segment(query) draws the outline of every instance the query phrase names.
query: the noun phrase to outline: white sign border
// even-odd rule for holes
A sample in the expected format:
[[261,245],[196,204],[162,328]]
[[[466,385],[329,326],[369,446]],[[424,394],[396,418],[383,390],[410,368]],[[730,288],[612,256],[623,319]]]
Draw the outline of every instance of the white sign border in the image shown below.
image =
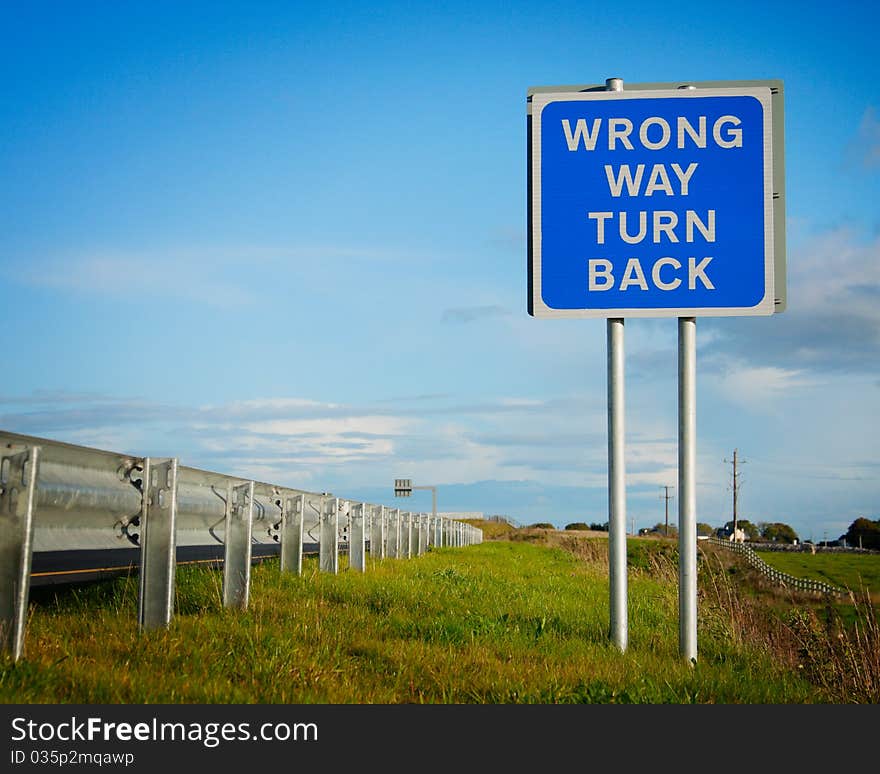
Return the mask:
[[[773,147],[771,90],[769,86],[742,87],[606,91],[560,92],[535,92],[531,100],[531,177],[532,181],[531,204],[532,254],[532,316],[546,318],[638,318],[755,316],[770,315],[775,312],[774,265]],[[541,114],[548,104],[556,102],[658,98],[689,99],[714,96],[748,96],[757,99],[763,107],[764,213],[764,260],[765,294],[761,301],[752,307],[640,308],[618,308],[596,307],[585,309],[559,309],[547,306],[544,302],[541,292]]]

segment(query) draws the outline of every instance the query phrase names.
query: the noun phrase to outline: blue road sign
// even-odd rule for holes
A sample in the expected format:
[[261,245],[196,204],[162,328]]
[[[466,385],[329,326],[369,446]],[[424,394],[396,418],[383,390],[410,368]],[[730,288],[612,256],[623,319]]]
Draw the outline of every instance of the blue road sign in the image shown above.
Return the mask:
[[773,130],[770,87],[748,87],[533,93],[531,103],[530,181],[530,314],[544,317],[641,317],[767,315],[775,312]]

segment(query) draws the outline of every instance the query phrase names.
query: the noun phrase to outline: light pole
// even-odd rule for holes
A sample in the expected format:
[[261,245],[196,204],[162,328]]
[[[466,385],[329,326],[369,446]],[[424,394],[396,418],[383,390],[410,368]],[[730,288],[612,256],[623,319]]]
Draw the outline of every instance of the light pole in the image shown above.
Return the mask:
[[436,526],[437,514],[437,495],[436,486],[412,486],[412,479],[395,479],[394,492],[395,496],[411,496],[412,490],[431,490],[432,494],[432,514],[433,522]]
[[437,497],[436,486],[413,486],[412,489],[425,490],[430,490],[432,493],[432,515],[435,520],[437,516]]

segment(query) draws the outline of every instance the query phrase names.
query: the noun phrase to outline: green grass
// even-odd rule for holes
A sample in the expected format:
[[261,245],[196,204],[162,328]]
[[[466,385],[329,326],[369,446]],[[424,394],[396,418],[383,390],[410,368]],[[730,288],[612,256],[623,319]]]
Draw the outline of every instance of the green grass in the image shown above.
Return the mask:
[[838,587],[858,591],[864,586],[875,596],[880,595],[880,554],[828,553],[818,552],[814,555],[808,552],[761,551],[757,554],[769,565],[792,576],[822,581]]
[[647,555],[640,545],[628,582],[628,648],[623,655],[609,641],[607,542],[565,538],[565,546],[553,547],[520,541],[495,541],[465,548],[432,550],[418,559],[372,561],[366,574],[344,569],[337,575],[318,573],[315,559],[306,557],[302,576],[281,575],[276,560],[253,568],[249,610],[242,612],[222,608],[222,572],[182,567],[177,574],[177,608],[169,630],[137,631],[137,578],[124,578],[74,590],[34,590],[24,658],[17,663],[0,656],[0,703],[466,703],[807,703],[828,701],[828,696],[762,645],[733,637],[725,612],[708,600],[700,604],[698,664],[687,665],[678,654],[678,601],[674,568],[669,557]]

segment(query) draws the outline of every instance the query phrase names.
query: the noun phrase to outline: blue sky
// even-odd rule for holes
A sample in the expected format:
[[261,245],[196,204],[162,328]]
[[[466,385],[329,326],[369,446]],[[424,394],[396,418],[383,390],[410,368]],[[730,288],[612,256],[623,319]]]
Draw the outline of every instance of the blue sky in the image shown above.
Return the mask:
[[[874,56],[877,13],[870,3],[777,4],[632,3],[618,10],[600,3],[0,3],[0,269],[6,365],[0,396],[0,429],[137,454],[179,456],[180,463],[341,496],[430,511],[430,493],[395,501],[393,478],[437,486],[439,509],[505,513],[524,523],[607,520],[605,321],[534,319],[526,313],[526,91],[531,86],[679,81],[782,79],[785,87],[788,310],[768,318],[701,318],[697,325],[698,520],[717,526],[731,518],[731,459],[735,447],[743,460],[740,518],[790,523],[804,539],[837,538],[856,517],[880,518],[880,291],[880,73]],[[626,326],[628,520],[638,529],[663,520],[662,486],[677,484],[677,339],[674,319],[633,319]]]

